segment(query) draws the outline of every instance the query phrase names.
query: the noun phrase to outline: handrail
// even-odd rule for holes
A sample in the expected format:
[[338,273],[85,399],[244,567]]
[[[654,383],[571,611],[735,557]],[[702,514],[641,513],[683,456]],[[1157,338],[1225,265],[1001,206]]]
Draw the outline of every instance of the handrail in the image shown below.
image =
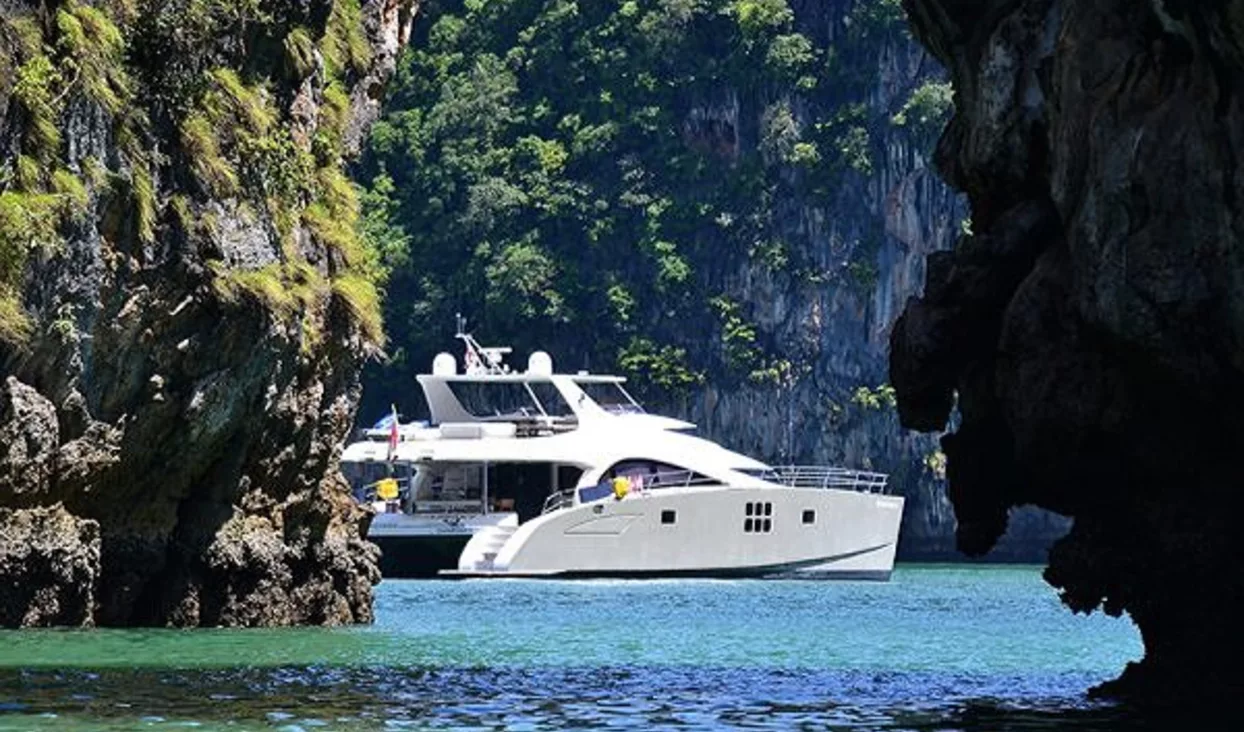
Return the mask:
[[786,465],[788,466],[774,466],[768,471],[756,476],[765,481],[789,487],[812,488],[830,488],[870,493],[887,493],[888,474],[830,466]]
[[[884,494],[888,492],[888,475],[883,473],[850,469],[833,466],[792,466],[775,466],[762,471],[744,473],[760,480],[782,487],[848,490],[865,493]],[[648,491],[696,486],[721,485],[721,481],[689,470],[680,470],[637,475],[639,479],[629,490],[639,493]],[[574,505],[577,489],[564,489],[549,495],[544,502],[542,513],[547,513]]]
[[551,494],[546,498],[542,508],[542,514],[548,513],[553,511],[572,506],[574,502],[575,488],[570,488],[557,491]]

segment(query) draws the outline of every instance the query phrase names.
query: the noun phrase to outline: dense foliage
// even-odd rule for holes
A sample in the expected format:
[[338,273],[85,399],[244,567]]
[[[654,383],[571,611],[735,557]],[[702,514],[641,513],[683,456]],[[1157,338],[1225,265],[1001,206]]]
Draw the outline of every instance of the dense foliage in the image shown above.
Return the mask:
[[370,376],[363,417],[377,413],[393,394],[410,394],[411,375],[426,369],[434,352],[450,347],[456,311],[466,315],[478,338],[514,344],[519,355],[536,346],[552,349],[563,368],[623,369],[667,392],[712,378],[777,381],[788,376],[794,356],[749,321],[747,308],[733,292],[742,271],[757,269],[806,283],[866,290],[875,274],[868,240],[859,242],[854,260],[829,266],[806,255],[794,210],[830,205],[841,186],[860,185],[872,171],[878,127],[902,123],[928,125],[930,114],[944,114],[936,94],[925,93],[910,109],[871,109],[867,102],[875,82],[876,62],[866,50],[886,34],[905,33],[897,0],[844,1],[842,18],[797,17],[786,0],[438,0],[424,4],[414,39],[393,86],[388,115],[374,128],[364,174],[366,229],[393,268],[386,307],[392,359]]
[[[270,0],[66,0],[0,16],[0,141],[17,154],[0,160],[0,344],[22,345],[35,325],[21,303],[22,276],[31,253],[54,254],[88,217],[108,247],[148,262],[147,250],[184,243],[206,258],[217,294],[243,308],[257,304],[273,315],[302,323],[302,338],[309,353],[317,336],[314,326],[330,302],[340,301],[374,342],[382,339],[377,283],[383,280],[383,268],[362,236],[356,190],[343,173],[343,139],[350,112],[346,89],[365,72],[370,56],[357,0],[327,0],[306,5]],[[239,267],[211,245],[220,212],[270,223],[281,248],[279,260],[261,269]],[[313,119],[291,120],[294,96],[304,88],[320,91]],[[304,230],[330,255],[328,264],[310,265],[296,239]],[[103,156],[85,135],[97,133],[97,118],[113,152]]]

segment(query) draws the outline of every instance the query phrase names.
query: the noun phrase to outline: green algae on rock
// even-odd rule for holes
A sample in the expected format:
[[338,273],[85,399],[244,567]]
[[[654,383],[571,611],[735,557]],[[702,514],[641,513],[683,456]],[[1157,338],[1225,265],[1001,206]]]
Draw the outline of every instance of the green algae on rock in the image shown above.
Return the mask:
[[[416,0],[173,0],[67,0],[56,3],[8,2],[0,16],[0,366],[0,504],[3,526],[42,528],[0,533],[0,624],[109,624],[240,625],[360,622],[371,618],[371,587],[378,579],[375,549],[364,540],[365,520],[336,471],[335,456],[353,421],[361,362],[383,339],[377,292],[384,273],[357,225],[358,203],[342,171],[378,110],[378,94],[408,36]],[[55,609],[35,607],[54,595]]]

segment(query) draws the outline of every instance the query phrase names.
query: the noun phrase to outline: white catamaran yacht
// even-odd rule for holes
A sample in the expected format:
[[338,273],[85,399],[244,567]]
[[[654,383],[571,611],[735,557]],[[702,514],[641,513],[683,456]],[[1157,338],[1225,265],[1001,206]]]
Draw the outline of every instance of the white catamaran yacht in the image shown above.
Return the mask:
[[415,576],[436,568],[447,576],[816,576],[834,578],[888,579],[893,566],[904,498],[887,494],[886,475],[835,467],[772,467],[694,435],[691,423],[644,412],[618,376],[554,373],[550,356],[540,351],[531,355],[525,371],[513,372],[503,361],[510,348],[482,348],[469,333],[458,333],[466,348],[463,374],[451,353],[436,356],[431,374],[418,376],[432,420],[370,431],[368,438],[347,447],[342,467],[358,488],[397,478],[401,493],[376,502],[378,512],[368,537],[382,546],[384,576]]

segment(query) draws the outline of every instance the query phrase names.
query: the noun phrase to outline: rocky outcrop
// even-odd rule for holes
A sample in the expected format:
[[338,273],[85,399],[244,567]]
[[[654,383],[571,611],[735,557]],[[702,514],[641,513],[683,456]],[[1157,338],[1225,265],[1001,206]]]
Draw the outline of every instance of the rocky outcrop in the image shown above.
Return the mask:
[[961,549],[974,555],[987,550],[1006,527],[1009,507],[1030,502],[1074,517],[1074,528],[1051,551],[1046,577],[1073,610],[1130,614],[1142,633],[1146,657],[1102,690],[1146,702],[1229,695],[1240,688],[1235,611],[1244,595],[1244,581],[1234,568],[1241,556],[1235,452],[1244,441],[1244,310],[1239,157],[1244,138],[1244,3],[1224,0],[1203,3],[1033,0],[1017,2],[905,0],[916,35],[949,68],[956,92],[954,116],[938,147],[939,168],[971,200],[972,232],[954,251],[929,256],[924,296],[909,302],[892,335],[891,372],[904,425],[930,431],[954,428],[943,439]]
[[97,587],[100,552],[99,526],[97,522],[76,517],[58,504],[50,507],[19,510],[0,508],[0,626],[83,626],[92,624]]
[[336,469],[336,457],[354,418],[360,365],[379,340],[372,256],[353,232],[358,203],[342,172],[409,31],[414,0],[305,0],[231,7],[227,4],[72,2],[5,5],[0,29],[0,209],[0,625],[93,624],[243,625],[364,622],[371,619],[371,587],[378,579],[377,550],[364,539],[368,517],[354,505]]

